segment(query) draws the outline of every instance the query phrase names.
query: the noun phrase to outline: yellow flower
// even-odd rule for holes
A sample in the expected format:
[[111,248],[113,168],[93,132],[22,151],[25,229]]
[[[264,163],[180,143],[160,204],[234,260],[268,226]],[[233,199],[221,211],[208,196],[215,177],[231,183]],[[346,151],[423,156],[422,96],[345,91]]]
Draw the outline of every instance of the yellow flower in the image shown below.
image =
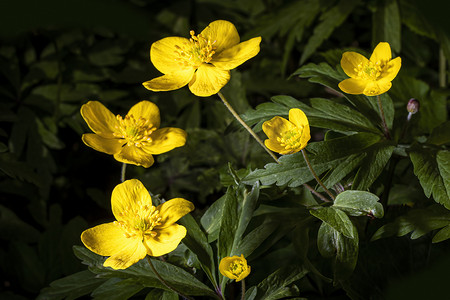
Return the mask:
[[310,132],[309,123],[307,118],[303,111],[296,108],[294,108],[289,110],[289,120],[278,116],[275,117],[270,120],[263,123],[262,128],[269,139],[264,140],[266,147],[273,151],[283,155],[295,153],[306,147],[307,143],[311,139]]
[[104,267],[111,267],[115,269],[125,269],[142,259],[147,255],[154,256],[160,256],[175,250],[186,234],[186,227],[174,223],[179,219],[194,209],[194,205],[185,199],[177,198],[170,200],[156,207],[152,206],[152,201],[148,192],[139,180],[133,179],[117,185],[113,190],[111,199],[112,211],[117,221],[99,225],[84,231],[81,236],[82,243],[90,250],[102,256],[110,256],[104,263]]
[[236,279],[236,283],[240,281],[249,275],[251,270],[251,267],[247,265],[247,262],[242,253],[241,256],[226,257],[221,260],[219,266],[219,270],[222,275],[231,279]]
[[153,64],[164,75],[143,83],[146,88],[153,91],[168,91],[180,88],[188,84],[192,93],[198,96],[205,97],[218,93],[222,87],[226,85],[230,78],[230,70],[238,66],[259,53],[261,37],[257,37],[241,43],[239,35],[234,25],[228,21],[218,20],[209,24],[200,34],[196,35],[194,31],[190,31],[191,38],[175,37],[167,37],[153,43],[150,52],[150,57]]
[[352,78],[346,79],[339,83],[339,88],[344,92],[350,94],[363,94],[367,96],[375,96],[386,92],[390,89],[392,85],[391,81],[397,76],[401,66],[401,58],[399,57],[391,60],[391,49],[389,44],[385,42],[380,42],[374,50],[369,60],[361,54],[354,52],[345,52],[342,57],[341,62],[341,66],[346,74]]
[[81,115],[94,133],[83,134],[82,139],[86,145],[98,151],[113,155],[116,160],[124,163],[147,167],[148,169],[154,162],[153,155],[167,152],[177,147],[183,146],[186,141],[186,131],[176,128],[164,128],[158,129],[160,125],[160,116],[158,107],[154,103],[147,101],[141,101],[132,107],[124,119],[119,115],[115,116],[102,104],[97,101],[90,101],[81,107]]

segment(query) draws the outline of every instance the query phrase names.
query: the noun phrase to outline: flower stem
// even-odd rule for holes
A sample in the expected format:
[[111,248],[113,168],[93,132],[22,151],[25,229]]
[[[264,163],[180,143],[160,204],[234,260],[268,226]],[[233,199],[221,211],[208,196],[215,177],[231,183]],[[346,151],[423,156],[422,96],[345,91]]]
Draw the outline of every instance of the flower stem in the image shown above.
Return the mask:
[[308,158],[305,150],[303,148],[301,151],[309,169],[312,174],[318,183],[330,197],[333,201],[335,199],[334,195],[329,191],[319,178],[313,169]]
[[185,295],[169,285],[160,275],[155,268],[151,261],[150,257],[147,255],[146,257],[149,264],[155,274],[164,286],[165,286],[172,291],[176,293],[182,297],[189,300],[193,300],[194,299],[190,297],[186,295]]
[[120,178],[121,182],[124,182],[125,180],[126,166],[128,165],[125,163],[122,164],[121,172],[121,176]]
[[245,283],[245,279],[242,279],[241,284],[242,289],[241,290],[241,300],[244,300],[245,298],[245,294],[246,288]]
[[377,95],[377,100],[380,112],[381,117],[382,119],[382,123],[384,131],[384,134],[387,139],[391,139],[391,138],[387,124],[385,118],[384,111],[382,107],[381,99],[379,95]]
[[221,92],[218,92],[218,95],[224,104],[231,113],[235,118],[252,136],[264,149],[278,164],[278,160],[274,153],[266,147],[262,141],[256,134],[240,117],[225,98]]

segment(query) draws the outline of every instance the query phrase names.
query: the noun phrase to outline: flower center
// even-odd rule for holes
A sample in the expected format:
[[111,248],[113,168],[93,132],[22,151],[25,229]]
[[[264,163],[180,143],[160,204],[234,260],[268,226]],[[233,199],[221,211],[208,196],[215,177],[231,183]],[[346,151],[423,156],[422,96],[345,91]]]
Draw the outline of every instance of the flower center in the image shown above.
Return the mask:
[[116,117],[118,121],[119,125],[116,126],[116,132],[113,133],[116,137],[120,138],[119,142],[123,144],[123,138],[125,141],[127,146],[132,146],[141,147],[148,143],[152,142],[151,134],[157,129],[149,120],[142,117],[135,119],[133,115],[128,115],[123,118],[118,114]]
[[281,146],[285,147],[286,150],[293,150],[297,149],[302,146],[301,145],[301,138],[303,130],[303,128],[298,128],[296,127],[295,129],[291,129],[287,131],[285,131],[282,135],[282,137],[277,137],[277,141],[279,142]]
[[154,237],[157,235],[157,232],[153,230],[155,226],[161,225],[161,218],[157,209],[152,205],[145,204],[140,201],[135,205],[130,206],[118,215],[122,216],[122,221],[115,221],[114,224],[121,227],[124,231],[125,236],[128,238],[137,236],[143,240],[145,236],[149,236]]
[[191,37],[189,41],[189,46],[182,47],[177,45],[175,46],[176,50],[175,52],[179,57],[175,59],[183,66],[192,66],[197,69],[202,63],[209,63],[215,53],[216,48],[214,45],[216,41],[212,41],[199,34],[196,36],[194,31],[192,29],[190,32]]
[[354,70],[358,75],[360,79],[376,81],[380,75],[381,75],[382,71],[385,66],[384,62],[380,61],[374,62],[370,61],[367,63],[360,63]]
[[230,272],[237,277],[238,277],[245,271],[246,267],[242,260],[236,260],[232,262],[229,267],[230,267]]

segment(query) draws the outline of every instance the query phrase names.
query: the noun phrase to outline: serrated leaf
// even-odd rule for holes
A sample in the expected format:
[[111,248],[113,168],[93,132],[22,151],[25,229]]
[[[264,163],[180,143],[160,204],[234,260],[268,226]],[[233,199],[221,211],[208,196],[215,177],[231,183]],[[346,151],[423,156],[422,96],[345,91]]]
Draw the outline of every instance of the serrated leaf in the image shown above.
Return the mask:
[[367,153],[361,153],[359,154],[354,154],[347,157],[344,161],[334,168],[328,173],[327,173],[323,182],[326,187],[330,188],[340,181],[357,167],[363,160]]
[[[338,166],[347,156],[361,152],[375,143],[381,138],[377,135],[366,133],[361,133],[321,142],[311,143],[306,147],[314,155],[308,155],[314,170],[319,176],[325,171],[331,168]],[[264,185],[270,185],[275,183],[278,185],[283,185],[287,184],[291,187],[298,186],[313,179],[313,176],[309,170],[300,152],[290,155],[285,155],[280,157],[279,164],[273,163],[267,164],[264,169],[258,169],[252,172],[243,179],[243,183],[252,184],[258,180]]]
[[157,289],[154,289],[148,293],[145,299],[146,300],[179,300],[179,295],[173,292],[165,291]]
[[357,231],[354,225],[352,227],[354,238],[347,238],[328,224],[323,222],[319,229],[317,241],[319,252],[326,257],[333,257],[334,277],[334,282],[336,283],[349,277],[352,273],[356,266],[358,256],[359,240]]
[[369,192],[352,190],[348,190],[341,193],[336,196],[333,206],[346,212],[352,216],[373,216],[377,218],[382,218],[384,214],[383,205],[377,201],[379,201],[379,197]]
[[447,121],[434,128],[431,133],[429,139],[428,137],[427,143],[438,145],[443,145],[449,143],[450,143],[450,121]]
[[373,23],[372,45],[375,47],[379,42],[388,42],[392,48],[395,52],[399,53],[401,49],[401,22],[399,8],[396,0],[386,0],[377,2],[377,6],[372,19]]
[[308,41],[302,54],[300,61],[301,64],[303,64],[309,56],[315,52],[317,48],[321,45],[323,41],[329,37],[334,30],[336,28],[343,23],[360,1],[354,0],[341,0],[337,5],[330,9],[328,9],[321,15],[320,19],[321,23],[315,28],[313,33],[311,37]]
[[333,228],[338,232],[349,238],[354,238],[353,224],[347,215],[341,210],[332,206],[333,207],[323,207],[315,209],[311,209],[310,212],[311,214],[326,223]]
[[[424,209],[413,209],[405,215],[399,217],[392,223],[387,224],[378,229],[372,237],[371,241],[392,236],[403,236],[411,232],[412,232],[411,239],[416,239],[424,235],[433,230],[441,228],[450,225],[450,211],[437,204],[431,206]],[[441,241],[448,238],[447,233],[448,229],[447,229],[437,237],[435,241],[434,237],[432,242],[437,242]]]
[[277,299],[281,299],[285,297],[290,297],[298,295],[298,289],[295,285],[289,287],[289,285],[298,280],[304,277],[308,272],[307,270],[301,267],[294,265],[289,266],[285,267],[279,269],[270,275],[260,283],[258,284],[257,289],[258,290],[256,299],[273,300]]
[[108,280],[107,278],[100,278],[95,274],[87,270],[85,270],[54,281],[50,285],[50,286],[43,289],[37,298],[37,300],[57,300],[64,299],[69,300],[76,299],[83,296],[91,293],[95,289],[102,284]]
[[450,190],[449,186],[450,174],[450,166],[449,162],[450,152],[445,150],[437,151],[429,149],[422,149],[416,148],[410,152],[410,157],[414,167],[414,173],[418,178],[426,196],[429,197],[432,195],[435,201],[443,205],[448,209],[450,209]]

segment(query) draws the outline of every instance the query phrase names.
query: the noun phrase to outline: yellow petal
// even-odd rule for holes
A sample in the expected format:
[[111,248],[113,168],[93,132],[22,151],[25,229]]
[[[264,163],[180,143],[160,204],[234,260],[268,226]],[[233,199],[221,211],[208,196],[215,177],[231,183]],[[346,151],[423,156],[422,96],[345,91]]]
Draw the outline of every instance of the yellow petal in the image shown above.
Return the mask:
[[299,128],[302,128],[306,126],[309,127],[309,124],[308,119],[304,112],[301,110],[297,108],[292,108],[294,109],[290,109],[289,114],[289,121]]
[[228,70],[223,70],[209,64],[202,64],[195,73],[194,76],[189,84],[189,88],[194,95],[202,97],[206,97],[210,96],[219,92],[221,88],[227,84],[230,78],[230,74]]
[[303,129],[300,141],[300,148],[298,148],[296,152],[300,151],[301,150],[306,147],[306,146],[308,142],[311,138],[310,132],[310,128],[309,125],[304,127],[303,128]]
[[167,152],[177,147],[181,147],[181,146],[185,145],[187,133],[183,129],[175,128],[168,127],[159,129],[152,133],[151,137],[153,141],[144,146],[144,152],[152,154],[159,154]]
[[143,83],[144,87],[150,90],[155,91],[168,91],[177,89],[182,87],[189,83],[193,77],[195,69],[192,67],[188,67],[190,68],[183,69],[176,72],[164,75]]
[[165,228],[173,224],[182,217],[192,211],[194,207],[193,203],[187,200],[180,198],[175,198],[161,204],[157,208],[159,211],[161,219],[161,224],[155,228]]
[[240,42],[240,38],[236,28],[232,23],[224,20],[218,20],[209,24],[200,34],[214,43],[216,53],[219,53],[226,49],[227,49],[236,45]]
[[360,54],[355,52],[346,52],[342,54],[341,62],[341,66],[346,74],[350,77],[357,78],[359,73],[355,70],[359,64],[368,65],[369,61],[367,58]]
[[225,50],[217,55],[215,55],[211,61],[212,64],[219,68],[227,70],[233,69],[255,56],[259,53],[260,47],[261,37],[256,37]]
[[363,94],[364,91],[369,81],[351,78],[341,81],[338,85],[341,90],[346,93],[351,94]]
[[160,112],[158,107],[153,103],[149,101],[142,101],[136,104],[129,110],[128,115],[133,115],[136,120],[140,118],[141,117],[150,120],[151,124],[157,128],[159,128],[160,124]]
[[363,94],[367,96],[374,96],[382,94],[386,92],[391,88],[392,84],[390,81],[384,80],[381,80],[377,81],[369,82],[364,90]]
[[167,37],[153,43],[150,50],[150,58],[153,64],[160,72],[164,74],[175,73],[179,71],[184,66],[179,62],[180,54],[179,55],[180,49],[189,49],[191,46],[189,39],[180,37]]
[[87,134],[83,134],[82,137],[83,142],[88,146],[98,151],[109,154],[115,154],[121,151],[122,146],[123,142],[122,144],[119,139],[115,138],[105,138],[101,136],[96,134],[89,133]]
[[132,216],[124,215],[124,213],[128,212],[133,213],[130,208],[138,207],[142,204],[152,205],[152,201],[149,193],[143,184],[139,180],[135,179],[131,179],[117,185],[114,189],[112,193],[111,200],[112,211],[115,217],[119,221],[123,221],[128,219],[128,217],[137,217],[133,215]]
[[277,138],[281,138],[284,134],[286,132],[290,130],[294,129],[294,124],[284,118],[277,116],[276,116],[271,119],[263,123],[262,128],[265,134],[272,140],[277,140]]
[[115,131],[116,126],[118,126],[118,122],[115,116],[101,103],[97,101],[90,101],[82,106],[80,111],[83,118],[86,122],[91,130],[95,133],[103,137],[108,138],[114,138],[113,132]]
[[118,161],[123,163],[132,164],[139,166],[144,166],[142,167],[148,168],[153,165],[154,159],[152,155],[144,150],[144,148],[140,148],[135,146],[124,146],[119,153],[114,154],[114,158]]
[[231,279],[236,279],[236,282],[240,281],[249,275],[251,270],[250,266],[247,265],[247,262],[242,253],[241,256],[226,257],[221,260],[219,264],[219,270],[222,275]]
[[276,140],[272,139],[266,139],[264,142],[267,148],[272,151],[278,153],[282,155],[291,154],[292,152],[292,150],[288,150],[278,142]]
[[144,242],[146,245],[148,251],[147,253],[151,256],[160,256],[166,254],[175,250],[180,243],[182,239],[186,236],[186,227],[176,224],[171,225],[173,226],[156,231],[157,235],[153,237],[146,235]]
[[370,61],[374,63],[378,62],[382,62],[387,63],[391,58],[392,57],[391,50],[389,43],[385,42],[380,42],[376,47],[373,52],[370,58]]
[[103,256],[112,256],[105,261],[104,266],[116,269],[124,269],[130,266],[146,256],[147,251],[138,237],[127,238],[120,227],[111,222],[111,223],[102,224],[86,230],[81,234],[81,240],[86,247],[93,252]]
[[384,67],[380,76],[380,78],[384,80],[391,81],[396,77],[401,67],[401,59],[402,58],[398,57],[392,60]]

